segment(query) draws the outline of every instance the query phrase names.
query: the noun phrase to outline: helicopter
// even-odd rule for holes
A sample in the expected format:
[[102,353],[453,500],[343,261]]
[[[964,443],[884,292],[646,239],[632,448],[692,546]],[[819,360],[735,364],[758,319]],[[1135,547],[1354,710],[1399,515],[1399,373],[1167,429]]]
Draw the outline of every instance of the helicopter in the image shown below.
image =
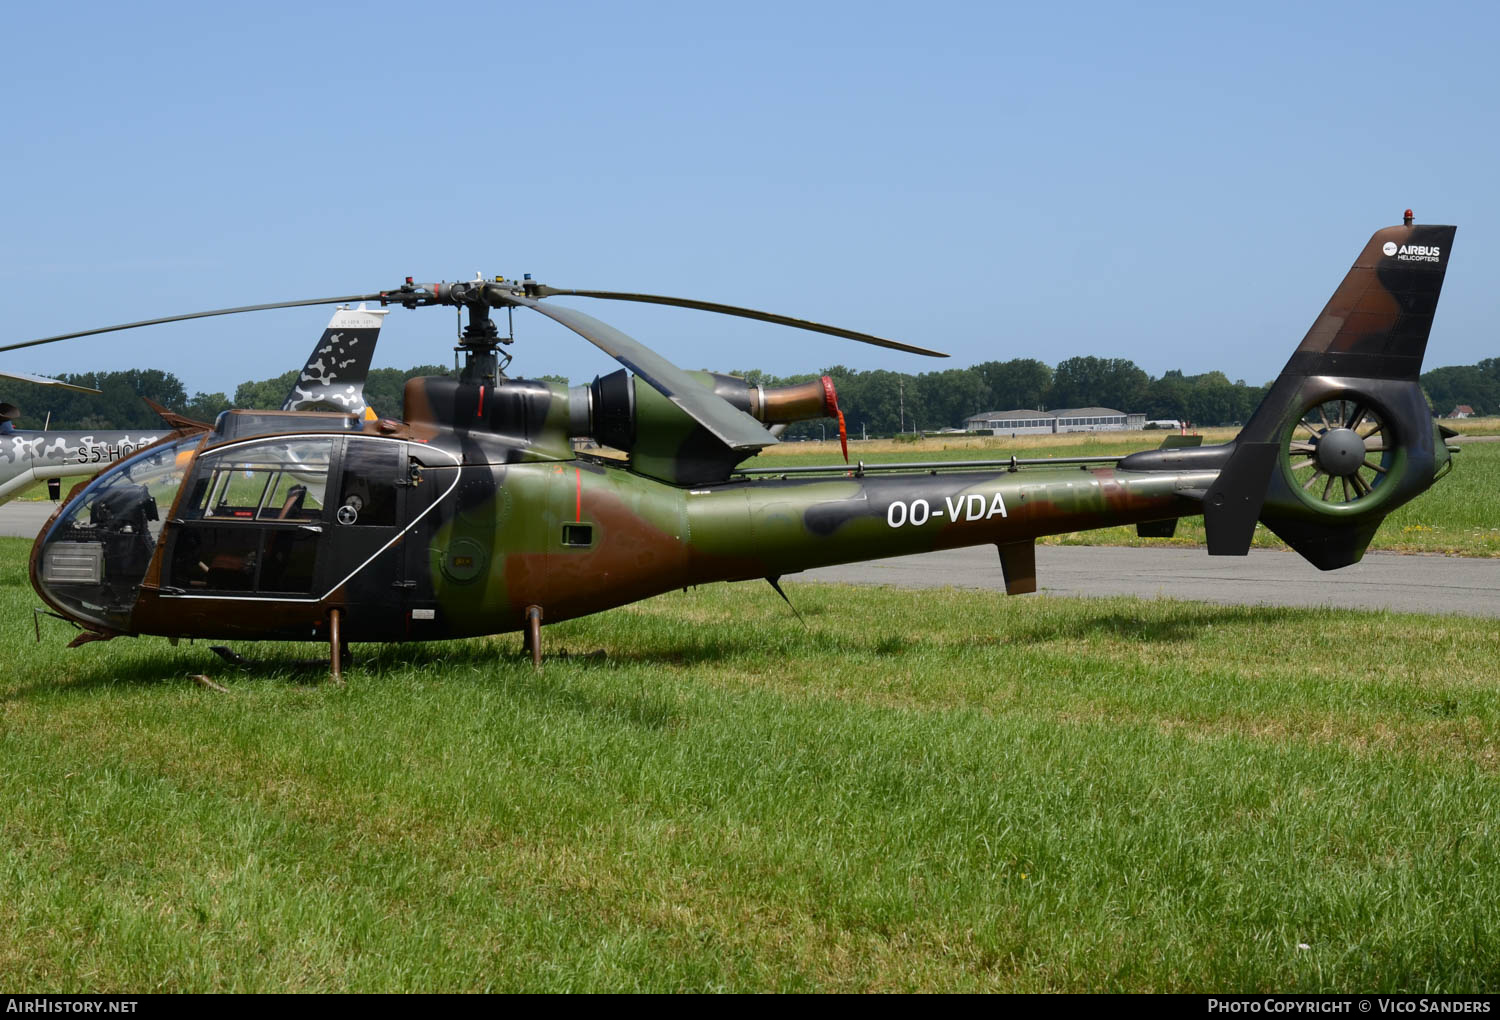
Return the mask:
[[[38,481],[47,480],[51,499],[59,499],[62,478],[96,474],[102,465],[132,454],[158,441],[163,435],[163,431],[21,429],[14,424],[21,418],[21,409],[8,402],[0,402],[0,505]],[[0,373],[0,377],[44,386],[94,394],[101,393],[97,389],[51,378],[10,371]]]
[[[831,379],[769,390],[726,375],[684,371],[629,336],[552,298],[583,297],[675,305],[770,321],[932,357],[939,352],[815,322],[704,301],[624,292],[559,289],[526,278],[404,285],[379,293],[220,309],[43,338],[0,350],[168,321],[272,308],[361,301],[408,308],[450,306],[466,312],[460,373],[408,380],[399,419],[334,410],[225,411],[214,424],[182,422],[167,436],[77,487],[36,538],[29,564],[32,585],[51,611],[81,628],[72,645],[125,635],[326,642],[335,681],[350,642],[423,641],[519,631],[536,667],[542,666],[542,626],[702,583],[765,579],[781,595],[780,578],[813,567],[957,547],[996,546],[1009,595],[1036,591],[1035,541],[1039,536],[1133,523],[1143,537],[1170,537],[1181,517],[1202,515],[1210,555],[1245,555],[1260,522],[1321,570],[1358,562],[1382,519],[1451,469],[1451,453],[1417,382],[1456,227],[1415,224],[1408,209],[1402,225],[1376,230],[1241,432],[1224,445],[1188,446],[1178,442],[1123,456],[756,468],[744,462],[777,442],[774,425],[827,416],[843,422]],[[521,308],[550,317],[618,359],[624,368],[582,385],[508,377],[494,310]],[[578,448],[587,441],[622,452],[622,461]]]

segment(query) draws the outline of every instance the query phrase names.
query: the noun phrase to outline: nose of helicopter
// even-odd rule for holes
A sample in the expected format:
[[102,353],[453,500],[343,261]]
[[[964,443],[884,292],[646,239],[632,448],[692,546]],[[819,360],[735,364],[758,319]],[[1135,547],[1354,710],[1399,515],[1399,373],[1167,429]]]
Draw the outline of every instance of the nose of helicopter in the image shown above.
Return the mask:
[[104,471],[67,504],[38,540],[32,559],[32,581],[39,593],[57,611],[81,624],[128,632],[130,618],[161,532],[162,507],[169,507],[183,476],[178,456],[179,448],[197,439],[187,439],[152,448]]

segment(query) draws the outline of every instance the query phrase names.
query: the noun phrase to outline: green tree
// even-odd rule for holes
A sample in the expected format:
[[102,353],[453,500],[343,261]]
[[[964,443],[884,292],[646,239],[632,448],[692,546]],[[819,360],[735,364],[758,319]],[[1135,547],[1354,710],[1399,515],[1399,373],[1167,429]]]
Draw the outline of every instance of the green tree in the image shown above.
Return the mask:
[[280,409],[293,385],[300,376],[300,369],[293,369],[272,378],[241,383],[236,389],[234,396],[234,407],[244,409],[267,410]]
[[1153,380],[1149,386],[1145,412],[1149,419],[1191,419],[1189,406],[1192,387],[1186,380],[1181,370],[1169,370],[1158,379]]
[[1046,398],[1052,408],[1098,406],[1109,407],[1129,413],[1138,411],[1147,403],[1150,377],[1131,361],[1124,359],[1104,359],[1083,355],[1060,362],[1054,374],[1052,385]]
[[1500,413],[1500,359],[1485,359],[1475,365],[1439,367],[1422,374],[1420,378],[1423,387],[1429,395],[1433,411],[1440,415],[1448,415],[1457,405],[1468,404],[1477,414],[1486,415]]
[[979,376],[984,391],[977,403],[984,406],[972,406],[962,417],[985,411],[1001,411],[1017,409],[1041,409],[1053,380],[1054,373],[1050,367],[1036,359],[1014,359],[1004,362],[991,361],[981,363],[968,370]]

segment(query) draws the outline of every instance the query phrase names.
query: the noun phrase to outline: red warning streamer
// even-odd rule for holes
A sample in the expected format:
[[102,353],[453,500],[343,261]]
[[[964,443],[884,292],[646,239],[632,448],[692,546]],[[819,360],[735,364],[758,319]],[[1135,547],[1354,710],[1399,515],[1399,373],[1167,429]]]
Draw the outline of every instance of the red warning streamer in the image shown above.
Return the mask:
[[832,379],[826,375],[821,377],[825,400],[825,412],[837,418],[840,442],[844,460],[847,464],[849,460],[846,422],[843,413],[839,407],[835,388]]

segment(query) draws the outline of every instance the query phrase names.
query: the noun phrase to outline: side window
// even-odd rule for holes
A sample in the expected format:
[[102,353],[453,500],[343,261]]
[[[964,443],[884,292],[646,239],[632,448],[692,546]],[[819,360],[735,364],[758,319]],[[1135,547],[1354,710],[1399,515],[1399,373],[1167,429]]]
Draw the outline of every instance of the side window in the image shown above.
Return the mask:
[[336,518],[342,525],[393,527],[397,522],[397,492],[401,478],[404,444],[390,441],[350,438],[343,461]]
[[271,521],[306,522],[321,519],[327,490],[332,439],[279,441],[232,449],[219,454],[209,453],[200,459],[189,498],[182,513],[189,519],[236,521]]

